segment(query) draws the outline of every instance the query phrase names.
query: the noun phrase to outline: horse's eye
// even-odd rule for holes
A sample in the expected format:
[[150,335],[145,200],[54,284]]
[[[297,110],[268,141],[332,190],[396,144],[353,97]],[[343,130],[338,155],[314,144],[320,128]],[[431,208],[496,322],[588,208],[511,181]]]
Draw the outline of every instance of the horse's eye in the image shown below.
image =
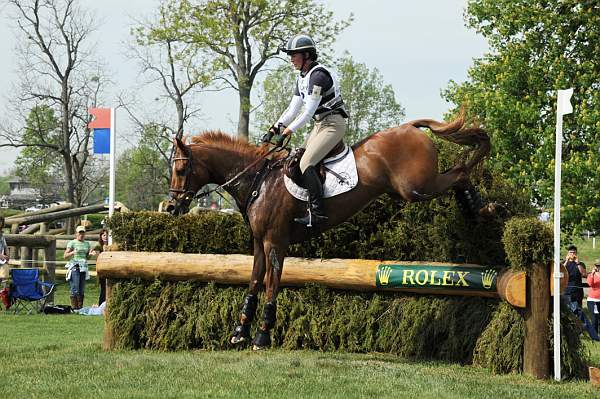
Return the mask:
[[181,168],[183,169],[176,169],[176,175],[181,177],[185,176],[185,170],[186,172],[185,168]]

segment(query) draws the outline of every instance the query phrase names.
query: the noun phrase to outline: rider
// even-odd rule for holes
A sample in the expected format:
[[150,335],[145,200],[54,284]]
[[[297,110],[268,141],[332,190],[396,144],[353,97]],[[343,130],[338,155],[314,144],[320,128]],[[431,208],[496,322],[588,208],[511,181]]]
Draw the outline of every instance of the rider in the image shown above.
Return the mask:
[[[304,34],[297,34],[288,41],[286,47],[281,50],[288,54],[295,69],[300,71],[295,87],[293,96],[289,106],[274,125],[269,130],[269,134],[282,134],[286,137],[305,125],[311,117],[315,120],[314,127],[301,146],[306,149],[300,161],[300,167],[302,174],[302,181],[309,194],[309,205],[307,215],[301,218],[295,218],[295,221],[309,226],[325,222],[327,218],[324,212],[323,201],[323,189],[315,165],[320,161],[343,139],[347,126],[346,120],[348,116],[343,106],[339,83],[336,76],[327,68],[317,62],[317,53],[315,44],[312,38]],[[304,109],[302,113],[298,114],[304,104]],[[284,128],[283,132],[279,131]]]

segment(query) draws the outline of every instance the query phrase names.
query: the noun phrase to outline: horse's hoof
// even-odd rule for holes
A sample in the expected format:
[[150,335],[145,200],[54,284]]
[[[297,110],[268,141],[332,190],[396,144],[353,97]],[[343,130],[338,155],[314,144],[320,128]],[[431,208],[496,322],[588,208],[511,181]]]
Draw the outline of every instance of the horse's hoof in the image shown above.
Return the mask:
[[271,344],[271,339],[269,331],[265,331],[259,328],[252,342],[253,346],[253,350],[256,351],[268,348]]
[[231,344],[236,345],[244,342],[248,340],[244,337],[232,336],[230,342]]
[[250,324],[242,325],[241,324],[237,326],[236,327],[233,332],[230,341],[230,343],[234,345],[242,343],[248,341],[250,338]]

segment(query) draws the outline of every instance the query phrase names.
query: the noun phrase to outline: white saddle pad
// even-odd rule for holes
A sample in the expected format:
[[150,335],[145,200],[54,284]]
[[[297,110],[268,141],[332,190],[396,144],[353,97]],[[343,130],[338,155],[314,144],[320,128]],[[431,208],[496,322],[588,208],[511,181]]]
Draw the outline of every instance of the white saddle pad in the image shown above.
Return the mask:
[[[358,181],[358,176],[354,154],[350,147],[346,145],[344,151],[335,156],[324,160],[326,175],[324,187],[324,198],[329,198],[347,192],[356,186]],[[308,201],[308,191],[295,184],[291,179],[284,175],[284,179],[285,185],[289,193],[296,198],[302,201]],[[330,172],[335,172],[339,177]]]

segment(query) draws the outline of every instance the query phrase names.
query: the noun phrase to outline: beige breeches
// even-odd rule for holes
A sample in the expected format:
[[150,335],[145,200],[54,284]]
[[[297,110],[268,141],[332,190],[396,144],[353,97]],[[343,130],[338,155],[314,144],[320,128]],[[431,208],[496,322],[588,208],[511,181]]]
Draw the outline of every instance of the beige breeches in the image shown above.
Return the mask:
[[306,138],[302,146],[306,151],[303,155],[300,162],[300,169],[303,174],[308,166],[314,166],[324,158],[335,146],[338,142],[342,140],[345,134],[347,127],[346,119],[338,114],[332,114],[327,116],[319,122],[315,122],[313,130]]

